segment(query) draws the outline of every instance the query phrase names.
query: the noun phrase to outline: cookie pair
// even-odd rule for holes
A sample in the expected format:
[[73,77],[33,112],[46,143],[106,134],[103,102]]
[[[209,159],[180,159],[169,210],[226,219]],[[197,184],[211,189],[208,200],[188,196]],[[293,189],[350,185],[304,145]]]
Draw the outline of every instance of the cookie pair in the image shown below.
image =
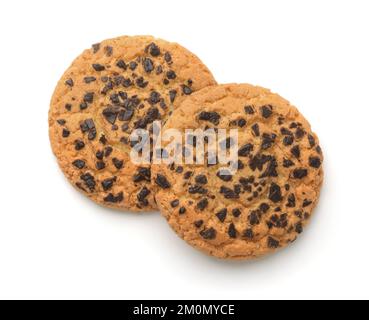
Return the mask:
[[[136,211],[147,211],[159,209],[179,236],[195,247],[216,257],[231,259],[247,259],[262,256],[295,240],[305,227],[318,200],[323,177],[322,166],[323,158],[318,139],[303,116],[289,102],[265,89],[248,85],[217,85],[210,71],[197,57],[179,45],[150,37],[120,37],[94,45],[75,60],[59,82],[52,99],[49,115],[49,123],[51,144],[61,169],[76,188],[98,203],[113,208]],[[226,174],[217,161],[201,164],[135,164],[130,155],[136,143],[131,138],[131,133],[138,128],[152,132],[154,120],[164,124],[163,130],[174,129],[184,134],[189,129],[238,130],[238,157],[236,174]],[[230,137],[223,142],[224,149],[229,149],[233,143]],[[196,149],[196,140],[192,144]]]

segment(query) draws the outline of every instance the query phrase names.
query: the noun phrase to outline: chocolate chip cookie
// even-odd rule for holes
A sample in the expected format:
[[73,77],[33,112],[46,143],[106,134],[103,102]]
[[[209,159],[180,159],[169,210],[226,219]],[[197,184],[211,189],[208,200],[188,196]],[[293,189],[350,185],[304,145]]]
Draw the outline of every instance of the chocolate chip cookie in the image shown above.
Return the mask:
[[136,129],[150,129],[152,122],[156,120],[165,121],[173,110],[194,92],[216,83],[209,70],[194,54],[177,44],[146,36],[136,37],[121,37],[104,41],[83,52],[72,64],[61,78],[53,95],[49,115],[49,131],[52,148],[62,170],[74,186],[93,200],[108,207],[138,211],[148,211],[156,208],[150,183],[151,175],[150,165],[135,165],[130,159],[130,153],[133,143],[130,139],[131,132]]
[[[176,110],[166,124],[163,130],[174,128],[183,132],[187,129],[234,129],[238,131],[238,162],[233,164],[238,168],[235,174],[227,173],[219,169],[225,165],[209,161],[210,157],[206,158],[205,165],[187,164],[155,164],[152,168],[153,180],[156,190],[156,197],[160,210],[176,233],[191,245],[215,257],[227,259],[250,259],[263,256],[286,246],[295,240],[303,231],[311,217],[314,208],[317,204],[323,179],[323,172],[322,168],[323,156],[317,136],[313,133],[309,124],[297,109],[281,97],[263,88],[244,84],[240,84],[216,86],[204,89],[191,96]],[[233,142],[228,138],[219,145],[229,149]]]

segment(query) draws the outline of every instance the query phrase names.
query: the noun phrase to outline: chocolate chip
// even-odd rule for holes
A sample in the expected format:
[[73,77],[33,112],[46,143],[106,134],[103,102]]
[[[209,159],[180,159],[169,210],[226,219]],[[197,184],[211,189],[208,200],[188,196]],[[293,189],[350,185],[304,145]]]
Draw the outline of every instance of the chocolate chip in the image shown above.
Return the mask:
[[88,108],[88,104],[86,102],[82,102],[80,105],[80,110],[82,111],[87,109]]
[[189,191],[190,194],[207,194],[208,190],[199,185],[194,185],[196,186],[190,186]]
[[200,228],[201,228],[204,222],[203,220],[199,220],[194,222],[195,227],[199,229]]
[[144,69],[147,73],[151,73],[154,69],[154,65],[153,61],[149,58],[145,58],[143,61],[143,65]]
[[240,209],[233,209],[232,211],[232,215],[236,218],[238,218],[242,213]]
[[267,105],[266,106],[262,106],[261,109],[262,116],[267,119],[268,118],[273,114],[272,107],[273,106]]
[[239,119],[237,123],[237,125],[241,128],[245,127],[247,123],[245,119]]
[[321,161],[319,157],[310,157],[309,160],[309,165],[314,168],[318,168],[316,169],[320,168],[321,165]]
[[296,205],[296,199],[294,194],[290,194],[288,197],[288,202],[286,206],[290,208],[294,208]]
[[301,179],[305,178],[308,174],[308,170],[307,169],[303,169],[301,168],[299,169],[295,169],[293,172],[293,178],[297,179]]
[[161,50],[160,49],[155,43],[151,43],[145,50],[145,51],[150,53],[153,57],[157,57],[161,54]]
[[221,116],[216,112],[207,112],[203,111],[205,112],[201,112],[199,116],[199,120],[206,121],[210,122],[216,125],[218,125],[221,118]]
[[281,189],[277,184],[273,183],[272,183],[270,187],[269,194],[269,199],[275,203],[282,201],[282,198]]
[[108,55],[108,57],[112,56],[113,52],[113,47],[109,46],[106,46],[104,49],[104,51],[107,57]]
[[72,107],[72,105],[71,104],[67,104],[66,103],[65,108],[67,111],[71,111]]
[[179,210],[179,214],[182,215],[186,213],[186,211],[187,211],[185,207],[181,207]]
[[249,228],[245,230],[243,234],[243,238],[244,237],[251,240],[252,239],[254,238],[254,233],[252,229],[250,228]]
[[233,177],[231,174],[225,174],[225,171],[223,170],[218,172],[217,173],[217,177],[222,180],[226,182],[228,182],[232,181]]
[[133,71],[137,68],[138,64],[137,63],[133,61],[134,62],[130,62],[129,67],[131,71]]
[[169,64],[172,63],[172,57],[170,53],[168,52],[166,52],[164,56],[164,60]]
[[92,45],[93,53],[96,54],[100,49],[100,45],[101,47],[100,43],[97,43]]
[[171,188],[171,185],[167,179],[164,175],[158,174],[155,180],[155,183],[160,187],[164,189],[168,189]]
[[139,77],[136,81],[137,86],[141,88],[146,88],[149,82],[144,80],[144,78],[143,77]]
[[101,170],[105,169],[106,166],[104,162],[102,161],[98,161],[96,164],[96,168],[97,170]]
[[114,166],[119,170],[122,168],[124,163],[122,163],[124,162],[116,158],[113,158],[112,161]]
[[148,200],[146,199],[151,193],[152,192],[145,187],[143,187],[139,193],[138,192],[137,198],[141,205],[148,206],[149,204]]
[[251,115],[255,113],[255,111],[253,107],[251,106],[245,106],[244,109],[246,114]]
[[255,135],[255,136],[259,137],[260,136],[260,132],[259,125],[257,124],[255,124],[251,127]]
[[303,208],[310,206],[313,202],[309,200],[305,199],[303,202]]
[[118,118],[121,121],[130,121],[132,118],[134,114],[134,110],[124,110],[119,113]]
[[249,156],[252,151],[253,151],[254,147],[252,144],[249,143],[243,146],[239,149],[238,154],[241,157],[245,157]]
[[204,175],[199,175],[195,178],[195,182],[198,184],[206,185],[208,182],[207,177]]
[[69,130],[64,128],[62,131],[62,137],[65,138],[69,137],[70,135],[70,131]]
[[316,144],[315,139],[312,135],[308,135],[308,137],[309,143],[311,148],[315,147]]
[[99,142],[104,145],[107,143],[107,139],[106,139],[105,135],[103,135],[99,138]]
[[63,119],[59,119],[58,118],[57,123],[62,126],[66,124],[66,121]]
[[217,233],[215,229],[213,228],[209,228],[211,229],[206,229],[200,232],[200,235],[206,240],[214,240],[216,237]]
[[83,149],[85,147],[85,143],[81,140],[77,140],[74,142],[75,146],[75,150],[79,151]]
[[300,139],[304,137],[305,133],[305,131],[301,128],[297,128],[295,135],[297,139]]
[[189,86],[184,85],[183,84],[182,89],[183,94],[187,95],[191,95],[193,91]]
[[89,131],[88,135],[88,139],[91,141],[95,139],[97,134],[96,129],[97,128],[93,128]]
[[237,238],[237,231],[234,224],[232,222],[229,227],[228,232],[229,237],[233,239]]
[[104,198],[104,201],[108,203],[119,203],[123,201],[124,199],[124,197],[123,192],[118,193],[115,197],[114,195],[110,193],[107,197]]
[[298,159],[300,158],[301,154],[300,148],[297,144],[297,146],[294,146],[291,150],[292,155],[293,155]]
[[89,173],[87,173],[80,176],[81,180],[84,182],[87,187],[91,192],[95,190],[96,183],[94,177]]
[[265,171],[260,177],[261,178],[274,177],[278,177],[278,171],[277,173],[278,164],[277,159],[276,161],[275,157],[271,157],[271,158]]
[[291,160],[285,159],[283,161],[283,165],[286,169],[287,168],[291,167],[295,165]]
[[97,80],[95,77],[91,76],[87,77],[85,77],[84,80],[85,83],[88,84],[89,84]]
[[93,64],[92,66],[95,71],[100,72],[105,70],[105,67],[103,65],[99,64]]
[[113,148],[111,147],[106,147],[104,151],[104,155],[105,157],[109,157],[112,153],[113,152]]
[[219,221],[223,223],[225,220],[227,216],[227,209],[225,209],[227,208],[223,209],[217,213],[216,214],[216,215],[219,220]]
[[253,211],[249,214],[248,219],[249,223],[253,226],[255,226],[259,224],[260,224],[260,220],[259,213],[258,211]]
[[295,227],[295,232],[299,234],[303,233],[303,226],[301,222],[300,222],[296,224]]
[[190,179],[193,173],[194,172],[189,171],[184,174],[184,179],[186,180]]
[[100,150],[96,152],[96,158],[99,160],[103,160],[104,156],[104,152]]
[[160,93],[159,93],[155,91],[154,91],[150,93],[150,98],[149,96],[148,102],[153,105],[157,104],[161,101],[161,97]]
[[207,207],[209,203],[207,199],[205,198],[203,199],[199,202],[198,201],[197,208],[198,209],[202,211],[204,211]]
[[171,103],[173,103],[175,100],[177,93],[177,91],[176,90],[172,90],[168,92],[170,93],[169,94]]
[[276,137],[276,135],[274,134],[268,134],[264,133],[262,137],[263,138],[261,148],[264,150],[266,150],[272,147],[275,141]]
[[107,191],[111,189],[116,181],[117,181],[117,178],[115,177],[107,179],[106,179],[102,181],[101,185],[102,185],[104,191]]
[[271,237],[269,237],[267,243],[268,247],[271,249],[277,249],[279,246],[279,241],[276,240]]
[[178,199],[176,200],[175,200],[170,203],[172,208],[175,208],[179,206],[180,202]]
[[118,68],[125,70],[127,69],[127,65],[126,64],[123,60],[119,60],[116,65]]
[[269,211],[270,207],[267,203],[262,203],[259,207],[259,208],[263,213],[267,213]]
[[85,161],[81,160],[76,160],[73,162],[73,166],[74,166],[79,169],[80,169],[80,170],[84,168],[86,164]]
[[169,70],[166,74],[167,78],[171,80],[172,80],[176,79],[177,75],[176,74],[173,70]]
[[220,190],[220,193],[224,195],[223,196],[227,199],[237,199],[239,198],[239,194],[238,194],[233,190],[227,187],[223,186],[222,186]]
[[133,181],[136,183],[139,183],[145,181],[150,182],[151,180],[151,169],[149,168],[140,167],[136,173],[133,177]]
[[102,113],[105,119],[111,124],[114,125],[118,116],[119,111],[119,107],[116,107],[110,106],[106,108],[105,108]]
[[73,87],[74,85],[74,83],[73,79],[69,78],[71,79],[67,79],[65,82],[66,85],[70,87]]

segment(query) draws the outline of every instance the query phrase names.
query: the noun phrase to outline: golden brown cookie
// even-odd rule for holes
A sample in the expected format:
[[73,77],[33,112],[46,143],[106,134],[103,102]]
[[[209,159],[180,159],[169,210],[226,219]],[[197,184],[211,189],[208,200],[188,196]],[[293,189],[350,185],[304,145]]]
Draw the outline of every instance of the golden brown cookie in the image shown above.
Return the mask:
[[[153,181],[156,185],[156,199],[161,211],[177,234],[191,245],[215,257],[227,259],[250,259],[266,255],[293,242],[306,226],[318,201],[323,178],[322,162],[323,157],[317,136],[312,132],[309,124],[296,108],[287,101],[266,89],[244,84],[240,84],[216,86],[204,89],[193,95],[176,110],[166,124],[163,131],[173,128],[181,130],[201,128],[238,129],[238,170],[235,175],[219,172],[220,164],[212,165],[153,165]],[[229,149],[233,142],[228,138],[222,145]]]
[[138,211],[148,211],[156,208],[150,184],[150,165],[138,166],[132,163],[129,156],[131,148],[130,133],[137,128],[149,129],[154,120],[166,120],[172,110],[176,109],[185,98],[200,89],[216,83],[209,70],[194,54],[177,44],[146,36],[122,37],[104,41],[83,52],[72,64],[60,80],[53,95],[49,115],[49,129],[51,144],[61,169],[72,184],[97,203],[114,208]]

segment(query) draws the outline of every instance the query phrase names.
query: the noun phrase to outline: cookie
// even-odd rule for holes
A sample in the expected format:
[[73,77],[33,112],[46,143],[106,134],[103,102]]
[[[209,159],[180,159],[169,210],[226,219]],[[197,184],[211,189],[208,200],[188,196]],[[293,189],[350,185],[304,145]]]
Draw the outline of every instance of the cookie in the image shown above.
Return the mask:
[[216,83],[208,68],[193,54],[177,44],[146,36],[122,37],[104,41],[83,52],[71,65],[58,83],[52,98],[49,114],[49,133],[53,151],[63,172],[73,185],[95,202],[109,207],[137,211],[148,211],[156,208],[150,183],[151,173],[150,165],[135,165],[130,158],[130,151],[134,144],[130,139],[131,132],[136,129],[149,129],[154,120],[166,120],[172,111],[194,92]]
[[[207,128],[224,129],[235,129],[238,133],[238,164],[230,163],[238,169],[234,175],[219,170],[225,166],[208,160],[205,165],[187,164],[154,164],[152,170],[156,191],[156,200],[162,213],[176,233],[191,245],[210,255],[225,259],[250,259],[263,256],[286,246],[295,240],[303,231],[310,219],[314,208],[317,204],[323,179],[322,161],[323,157],[317,136],[312,132],[309,124],[294,106],[279,96],[263,88],[244,84],[216,86],[204,89],[193,95],[175,111],[162,130],[174,128],[183,132],[187,129]],[[219,141],[221,146],[228,148],[233,144],[232,139],[228,138],[224,141]]]

